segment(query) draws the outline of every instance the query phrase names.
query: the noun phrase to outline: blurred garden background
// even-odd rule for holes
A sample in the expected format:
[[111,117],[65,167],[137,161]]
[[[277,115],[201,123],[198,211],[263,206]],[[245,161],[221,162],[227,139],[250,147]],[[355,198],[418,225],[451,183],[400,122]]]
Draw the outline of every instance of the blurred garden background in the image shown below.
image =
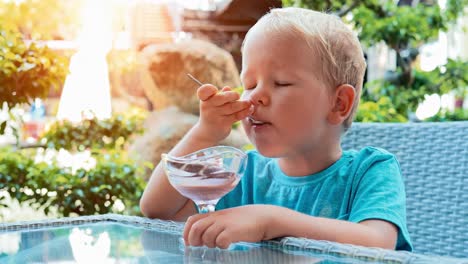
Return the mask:
[[[159,162],[160,154],[171,149],[198,119],[198,102],[195,93],[198,86],[185,75],[190,73],[202,81],[220,86],[228,85],[242,91],[239,75],[241,58],[240,49],[245,34],[255,21],[273,7],[298,6],[336,14],[355,30],[362,42],[368,64],[363,95],[356,122],[436,122],[468,120],[468,0],[387,1],[383,0],[298,1],[198,0],[189,1],[165,0],[0,0],[0,221],[30,220],[51,217],[115,213],[139,215],[138,201],[153,167]],[[236,124],[232,133],[222,144],[243,148],[250,148],[243,132]]]

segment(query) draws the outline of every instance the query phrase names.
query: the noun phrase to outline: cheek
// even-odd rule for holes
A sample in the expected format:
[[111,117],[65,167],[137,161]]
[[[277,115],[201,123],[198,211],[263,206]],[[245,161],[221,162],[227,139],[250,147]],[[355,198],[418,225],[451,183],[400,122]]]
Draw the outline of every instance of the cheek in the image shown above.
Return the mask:
[[[313,108],[309,106],[304,107],[299,101],[295,103],[297,104],[292,104],[287,107],[282,109],[289,109],[285,111],[281,116],[281,120],[278,120],[281,125],[281,128],[285,130],[288,135],[295,136],[299,136],[305,134],[310,133],[313,128],[318,125],[318,116]],[[301,104],[303,107],[299,107]],[[313,103],[312,101],[308,104]]]
[[309,120],[302,115],[299,115],[302,113],[295,113],[295,114],[291,112],[289,115],[284,115],[282,118],[281,126],[288,131],[293,134],[297,134],[297,132],[304,129],[304,127],[308,126]]
[[247,119],[243,119],[242,121],[241,119],[241,123],[243,128],[247,135],[249,135],[249,131],[250,131],[249,129],[250,125]]
[[249,140],[251,142],[249,143],[254,143],[253,141],[252,134],[252,130],[251,130],[252,128],[250,124],[247,120],[248,119],[243,119],[241,122],[243,129],[245,133],[245,134]]
[[292,124],[296,124],[299,122],[305,121],[307,122],[310,117],[311,105],[309,105],[314,103],[310,100],[306,100],[303,98],[299,98],[295,97],[289,98],[285,95],[281,100],[277,107],[276,112],[281,118],[283,122]]

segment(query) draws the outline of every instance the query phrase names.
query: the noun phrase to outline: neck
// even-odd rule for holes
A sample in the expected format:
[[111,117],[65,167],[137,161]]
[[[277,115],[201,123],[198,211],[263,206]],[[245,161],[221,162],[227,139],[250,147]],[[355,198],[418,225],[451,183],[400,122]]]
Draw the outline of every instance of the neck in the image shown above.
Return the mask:
[[341,147],[339,141],[337,144],[333,144],[332,146],[325,149],[321,149],[315,148],[312,150],[302,150],[295,153],[286,157],[279,158],[278,162],[281,169],[286,175],[299,177],[300,176],[304,176],[316,173],[321,171],[327,168],[337,161],[341,157],[342,153]]

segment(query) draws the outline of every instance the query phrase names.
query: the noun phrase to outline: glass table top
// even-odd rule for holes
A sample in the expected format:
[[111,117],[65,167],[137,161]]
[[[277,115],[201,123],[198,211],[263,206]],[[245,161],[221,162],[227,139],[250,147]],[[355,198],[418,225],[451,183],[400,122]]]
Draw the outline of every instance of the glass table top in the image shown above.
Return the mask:
[[336,243],[309,240],[304,243],[304,239],[290,239],[258,243],[236,243],[226,250],[201,247],[185,247],[181,235],[184,223],[179,223],[135,217],[113,216],[66,218],[50,221],[23,223],[0,224],[0,263],[168,263],[172,264],[181,263],[359,263],[430,263],[441,260],[410,253],[402,253],[386,250],[368,249],[361,247],[346,246],[342,247]]
[[244,263],[313,263],[321,260],[311,256],[286,254],[279,251],[261,247],[255,244],[236,244],[227,250],[213,249],[202,247],[185,247],[180,236],[174,234],[116,223],[103,222],[76,226],[56,227],[23,232],[19,231],[0,234],[0,240],[9,242],[0,244],[0,263],[135,263]]

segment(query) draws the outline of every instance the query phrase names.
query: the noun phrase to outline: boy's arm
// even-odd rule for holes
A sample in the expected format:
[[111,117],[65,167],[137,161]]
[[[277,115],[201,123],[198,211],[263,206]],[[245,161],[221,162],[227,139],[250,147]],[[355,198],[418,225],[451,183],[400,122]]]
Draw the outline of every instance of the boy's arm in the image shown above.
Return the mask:
[[[200,101],[200,118],[197,123],[169,153],[174,156],[183,156],[201,149],[214,146],[229,135],[233,123],[246,117],[249,113],[251,103],[246,101],[239,101],[239,94],[227,87],[223,88],[220,93],[214,85],[203,85],[198,89],[197,94]],[[151,218],[155,218],[175,220],[184,220],[189,216],[197,213],[196,209],[192,201],[179,194],[171,185],[160,163],[154,170],[146,187],[140,202],[140,209],[144,215]]]
[[354,223],[346,221],[310,216],[287,208],[270,205],[248,205],[226,209],[207,214],[201,214],[190,217],[185,225],[184,234],[185,243],[194,246],[206,245],[210,247],[216,247],[226,248],[232,243],[240,241],[256,242],[285,236],[302,237],[320,240],[324,240],[370,247],[380,247],[394,250],[396,246],[398,231],[397,227],[391,223],[383,220],[366,220],[359,223]]
[[[179,194],[179,192],[173,188],[165,174],[161,163],[160,162],[154,170],[146,187],[140,202],[140,208],[143,214],[148,217],[153,218],[168,219],[181,221],[186,219],[189,216],[198,213],[192,201]],[[198,124],[193,127],[173,149],[168,153],[174,156],[183,156],[201,149],[214,146],[218,143],[208,138],[198,136],[199,131]]]
[[[398,228],[393,224],[383,220],[375,219],[365,220],[359,223],[355,223],[346,221],[319,217],[314,217],[284,208],[275,206],[273,209],[278,211],[272,214],[270,221],[270,227],[266,229],[266,239],[288,236],[312,238],[312,239],[333,241],[341,243],[360,245],[370,247],[377,247],[395,250],[398,233]],[[286,215],[288,217],[281,217]]]

